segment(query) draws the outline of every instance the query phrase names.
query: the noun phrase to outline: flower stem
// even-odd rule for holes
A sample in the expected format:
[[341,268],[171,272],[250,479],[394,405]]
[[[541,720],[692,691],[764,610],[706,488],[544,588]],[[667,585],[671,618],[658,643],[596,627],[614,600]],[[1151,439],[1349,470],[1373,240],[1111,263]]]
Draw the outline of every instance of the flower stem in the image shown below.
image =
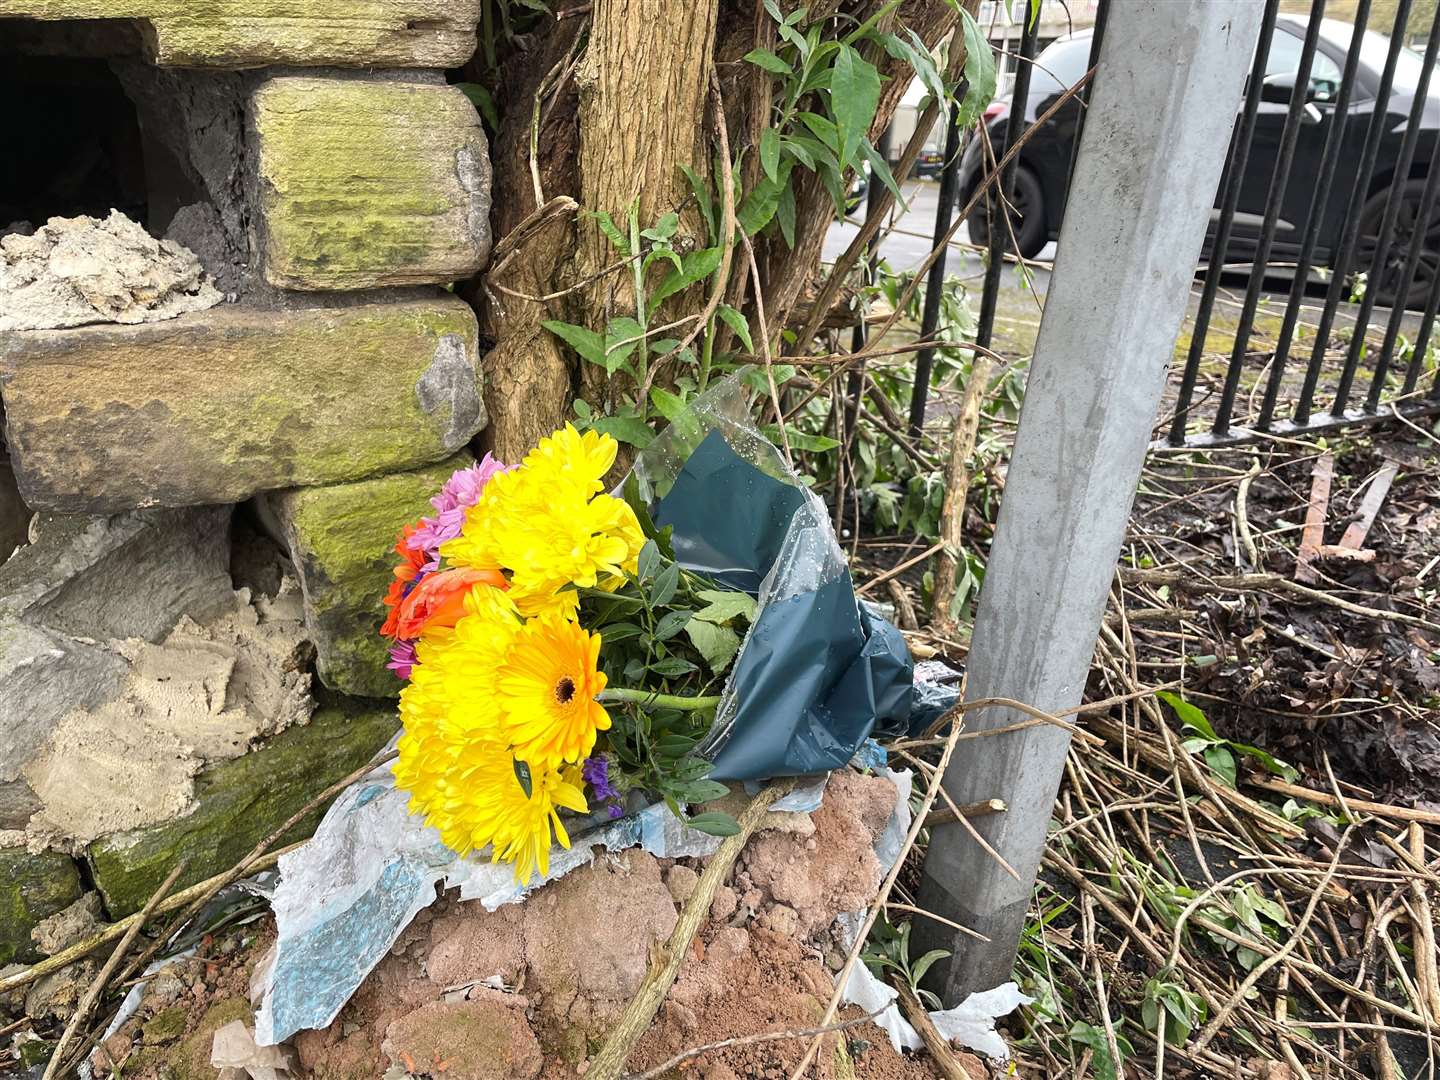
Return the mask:
[[689,697],[657,693],[650,691],[616,687],[611,687],[600,692],[596,699],[601,703],[631,702],[654,708],[670,708],[685,711],[700,711],[718,706],[721,700],[720,696]]

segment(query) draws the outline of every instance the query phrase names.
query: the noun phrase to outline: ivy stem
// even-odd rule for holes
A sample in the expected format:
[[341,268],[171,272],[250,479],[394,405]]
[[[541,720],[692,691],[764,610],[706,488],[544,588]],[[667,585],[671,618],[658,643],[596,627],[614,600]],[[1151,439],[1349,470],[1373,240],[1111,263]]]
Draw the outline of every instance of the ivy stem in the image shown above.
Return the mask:
[[700,711],[717,707],[721,700],[721,696],[690,697],[657,693],[652,691],[615,687],[611,687],[601,691],[595,699],[602,704],[628,702],[656,708],[670,708],[685,711]]

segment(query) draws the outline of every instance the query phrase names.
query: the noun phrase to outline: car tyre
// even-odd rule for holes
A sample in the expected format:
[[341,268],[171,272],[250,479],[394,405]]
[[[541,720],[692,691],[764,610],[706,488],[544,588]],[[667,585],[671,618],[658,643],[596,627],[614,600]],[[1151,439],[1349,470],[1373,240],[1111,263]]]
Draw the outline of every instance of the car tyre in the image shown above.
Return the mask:
[[[1014,237],[1023,258],[1035,258],[1048,242],[1048,231],[1045,218],[1043,189],[1037,176],[1028,167],[1020,166],[1016,169],[1014,197],[1012,201],[1016,215],[1013,225]],[[972,242],[982,246],[988,245],[990,235],[987,205],[994,200],[982,199],[968,219],[969,236]],[[1014,251],[1008,228],[1001,239],[1005,250]]]
[[[1396,303],[1414,233],[1423,215],[1424,178],[1410,178],[1399,190],[1400,201],[1384,270],[1377,281],[1373,267],[1380,229],[1392,186],[1387,184],[1369,199],[1362,209],[1352,269],[1369,275],[1367,287],[1374,288],[1377,304],[1389,307]],[[1434,208],[1424,226],[1426,235],[1412,281],[1404,300],[1405,307],[1419,308],[1425,305],[1440,269],[1440,208]]]

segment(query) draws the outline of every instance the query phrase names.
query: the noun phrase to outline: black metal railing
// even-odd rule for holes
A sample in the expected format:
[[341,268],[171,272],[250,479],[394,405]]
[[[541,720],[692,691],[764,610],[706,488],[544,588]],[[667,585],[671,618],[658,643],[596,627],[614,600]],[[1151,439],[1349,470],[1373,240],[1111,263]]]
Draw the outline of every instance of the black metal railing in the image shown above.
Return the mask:
[[[1422,27],[1410,27],[1414,0],[1400,0],[1388,24],[1370,28],[1371,0],[1357,0],[1353,27],[1325,18],[1327,0],[1313,0],[1306,16],[1283,15],[1278,0],[1265,0],[1265,15],[1244,103],[1237,117],[1197,276],[1183,361],[1173,373],[1160,426],[1171,446],[1201,446],[1369,422],[1392,416],[1440,412],[1440,371],[1428,372],[1440,293],[1440,91],[1433,69],[1440,58],[1440,10]],[[989,223],[976,343],[991,348],[1004,270],[1016,222],[1004,218],[1014,199],[1017,168],[1041,168],[1040,149],[1066,137],[1059,118],[1056,133],[1034,132],[982,204]],[[1020,36],[1007,117],[989,127],[993,162],[1026,131],[1032,66],[1045,71],[1034,22]],[[965,203],[960,133],[949,131],[935,236],[944,236],[957,202]],[[1100,66],[1082,92],[1060,168],[1072,173],[1090,95],[1105,73]],[[929,356],[919,355],[910,427],[924,423]],[[1096,68],[1110,4],[1101,0],[1090,39],[1088,68]],[[930,293],[937,296],[946,271],[944,251],[930,268]],[[921,340],[933,337],[939,304],[925,305]],[[1405,45],[1409,30],[1428,34],[1421,57]]]

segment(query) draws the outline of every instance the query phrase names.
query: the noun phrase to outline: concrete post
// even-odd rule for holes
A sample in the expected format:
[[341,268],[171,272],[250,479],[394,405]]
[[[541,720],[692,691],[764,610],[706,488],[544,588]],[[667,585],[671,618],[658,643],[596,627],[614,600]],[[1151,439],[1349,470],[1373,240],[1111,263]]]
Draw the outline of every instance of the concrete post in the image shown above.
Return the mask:
[[[1009,697],[1051,712],[1079,705],[1147,446],[1261,20],[1262,0],[1112,0],[1098,71],[1033,362],[969,655],[968,698]],[[992,797],[1005,799],[1009,812],[976,820],[975,825],[1021,875],[1017,883],[955,823],[935,829],[925,865],[919,905],[989,936],[986,946],[921,916],[913,921],[917,954],[937,945],[954,951],[934,980],[948,1004],[1009,979],[1069,742],[1064,730],[1045,725],[961,744],[943,782],[957,805]],[[1026,718],[1014,711],[993,708],[966,715],[967,731],[1000,727]]]

